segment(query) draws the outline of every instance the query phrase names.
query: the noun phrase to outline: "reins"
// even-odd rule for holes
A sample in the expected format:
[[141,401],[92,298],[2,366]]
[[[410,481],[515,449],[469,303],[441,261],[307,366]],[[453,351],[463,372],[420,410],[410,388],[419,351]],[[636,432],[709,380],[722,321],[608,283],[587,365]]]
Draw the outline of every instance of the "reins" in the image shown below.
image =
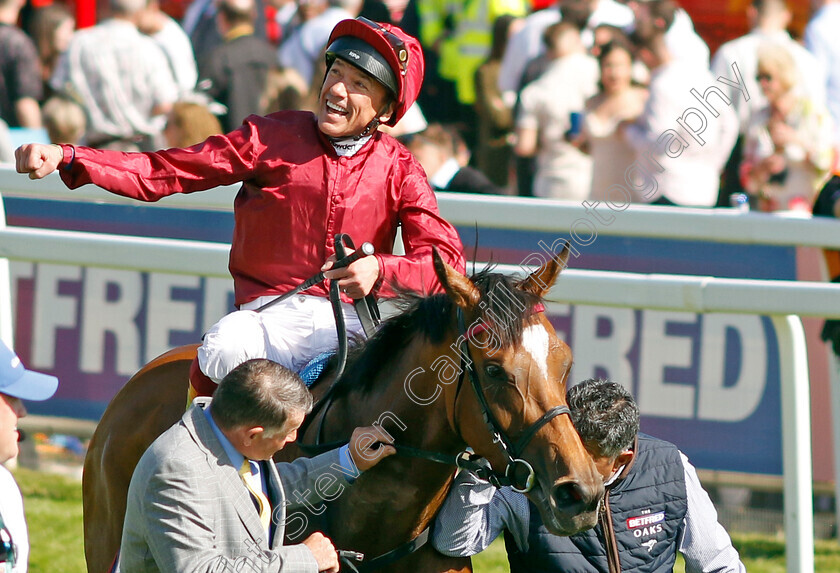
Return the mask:
[[[316,404],[304,420],[299,430],[298,448],[311,455],[322,453],[343,445],[348,442],[319,445],[327,412],[332,403],[332,397],[336,387],[334,383]],[[330,281],[329,297],[335,318],[338,343],[336,381],[341,377],[345,368],[348,354],[348,341],[346,323],[341,305],[340,293],[337,281]],[[345,268],[360,258],[374,254],[374,246],[368,242],[363,243],[359,249],[348,255],[346,250],[356,248],[349,234],[339,233],[334,238],[336,261],[330,270]],[[372,336],[381,322],[378,307],[372,294],[354,301],[354,307],[367,337]],[[325,280],[325,271],[321,271],[308,279],[292,290],[255,309],[260,312]],[[325,410],[319,425],[314,447],[304,444],[300,441],[321,408]]]

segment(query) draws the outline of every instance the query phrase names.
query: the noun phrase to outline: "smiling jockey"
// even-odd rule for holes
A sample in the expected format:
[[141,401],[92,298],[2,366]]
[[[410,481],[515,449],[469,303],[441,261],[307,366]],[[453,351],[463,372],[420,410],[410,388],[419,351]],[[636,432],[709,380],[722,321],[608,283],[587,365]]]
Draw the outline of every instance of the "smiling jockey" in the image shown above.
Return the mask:
[[[150,202],[175,193],[188,193],[243,182],[234,203],[235,225],[228,268],[234,278],[236,311],[224,317],[207,332],[198,353],[199,370],[216,382],[248,358],[268,358],[296,371],[320,353],[335,347],[337,340],[327,285],[320,284],[260,312],[254,311],[333,263],[335,250],[333,239],[336,233],[347,233],[357,242],[372,242],[377,254],[364,257],[345,268],[326,272],[327,279],[339,281],[349,333],[362,329],[350,301],[372,293],[382,297],[394,296],[395,284],[428,294],[440,290],[430,257],[434,246],[455,269],[464,272],[463,248],[455,229],[439,215],[435,197],[419,164],[399,142],[376,130],[380,124],[394,125],[417,98],[424,74],[424,62],[419,42],[398,28],[361,19],[340,21],[331,34],[326,52],[327,72],[320,93],[317,115],[296,110],[248,117],[236,131],[211,137],[194,147],[146,153],[124,153],[64,145],[27,144],[16,150],[17,170],[36,180],[57,169],[69,189],[92,183],[116,194]],[[391,254],[398,225],[401,229],[406,256]],[[193,367],[193,382],[204,377]]]

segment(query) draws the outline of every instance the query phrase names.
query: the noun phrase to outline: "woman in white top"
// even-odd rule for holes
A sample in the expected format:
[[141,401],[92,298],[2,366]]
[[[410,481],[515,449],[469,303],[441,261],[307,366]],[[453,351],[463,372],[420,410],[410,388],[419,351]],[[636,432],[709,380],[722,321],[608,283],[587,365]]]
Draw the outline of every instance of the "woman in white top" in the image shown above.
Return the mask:
[[[586,101],[582,134],[573,141],[591,154],[593,167],[590,198],[601,201],[609,198],[609,188],[614,185],[621,185],[627,189],[632,188],[624,183],[626,171],[636,160],[636,151],[621,136],[616,128],[623,121],[633,121],[642,113],[647,97],[647,90],[634,84],[632,80],[633,59],[630,46],[625,40],[616,39],[601,47],[598,57],[600,72],[599,92]],[[623,201],[623,196],[611,197],[612,201]]]
[[767,105],[753,113],[749,119],[744,148],[744,159],[741,166],[742,183],[748,192],[758,197],[761,211],[789,210],[809,211],[817,192],[828,176],[833,156],[831,143],[832,122],[824,106],[803,95],[793,57],[784,47],[768,43],[759,48],[757,80],[767,100]]

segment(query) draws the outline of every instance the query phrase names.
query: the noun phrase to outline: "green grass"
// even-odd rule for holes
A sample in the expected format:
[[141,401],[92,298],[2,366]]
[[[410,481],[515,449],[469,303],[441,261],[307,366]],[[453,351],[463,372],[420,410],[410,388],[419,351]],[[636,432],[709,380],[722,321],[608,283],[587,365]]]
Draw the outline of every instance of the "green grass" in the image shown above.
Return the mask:
[[30,573],[83,573],[85,569],[83,543],[82,500],[81,483],[59,476],[40,473],[20,468],[13,472],[23,494],[30,542],[30,552],[29,569]]
[[[60,476],[20,469],[13,471],[23,493],[31,546],[29,572],[34,573],[85,573],[84,561],[82,534],[82,499],[80,483]],[[785,548],[783,539],[772,536],[734,534],[733,541],[750,573],[785,573]],[[484,552],[473,559],[475,573],[504,573],[509,571],[503,541],[499,539]],[[840,571],[840,545],[835,541],[816,541],[815,556],[815,572],[820,573],[835,573]],[[679,559],[674,572],[684,573],[684,565]]]
[[[785,539],[753,534],[733,534],[732,539],[749,573],[785,573]],[[497,539],[487,550],[473,558],[474,573],[509,573],[503,539]],[[835,540],[817,540],[815,546],[815,573],[835,573],[840,571],[840,546]],[[682,559],[679,555],[674,573],[685,573],[685,567]]]
[[502,538],[498,538],[483,552],[472,558],[474,572],[479,573],[496,573],[509,572],[509,568],[506,553],[504,542]]

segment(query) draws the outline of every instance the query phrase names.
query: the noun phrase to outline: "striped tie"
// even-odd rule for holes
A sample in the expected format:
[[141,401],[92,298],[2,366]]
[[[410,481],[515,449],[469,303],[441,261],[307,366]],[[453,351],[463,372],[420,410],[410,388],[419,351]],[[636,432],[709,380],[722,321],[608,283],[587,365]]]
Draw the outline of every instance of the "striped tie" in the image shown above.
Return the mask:
[[242,479],[244,484],[251,494],[257,500],[259,507],[259,514],[260,520],[265,531],[268,532],[269,528],[271,513],[270,505],[268,499],[262,491],[261,485],[257,481],[257,477],[252,473],[249,459],[245,459],[238,473]]

